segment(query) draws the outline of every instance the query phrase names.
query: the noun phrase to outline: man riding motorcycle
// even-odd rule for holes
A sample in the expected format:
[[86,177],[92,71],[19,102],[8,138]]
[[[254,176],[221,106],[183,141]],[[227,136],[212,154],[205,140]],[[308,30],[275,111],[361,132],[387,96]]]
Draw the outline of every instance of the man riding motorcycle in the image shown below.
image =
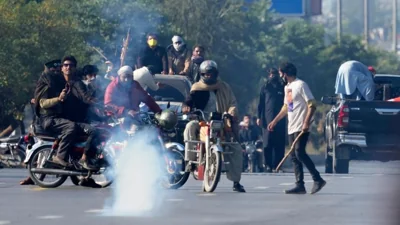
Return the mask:
[[[201,63],[200,68],[201,79],[192,86],[189,96],[183,108],[184,114],[194,108],[199,109],[206,113],[216,112],[221,113],[228,112],[233,118],[232,129],[236,140],[238,140],[237,103],[234,94],[229,85],[218,78],[218,70],[216,62],[211,60],[207,60]],[[241,178],[243,157],[241,146],[238,144],[231,144],[230,148],[233,154],[223,155],[230,163],[226,165],[227,171],[227,178],[233,182],[233,191],[240,192],[245,192],[244,187],[239,183]],[[186,126],[184,133],[184,137],[185,141],[199,140],[199,133],[200,129],[199,125],[199,121],[195,120],[189,122]],[[185,151],[187,151],[194,148],[194,143],[185,143]],[[195,154],[189,154],[190,160],[195,160]]]
[[90,170],[98,169],[92,163],[90,159],[93,155],[93,141],[96,135],[96,131],[88,124],[84,123],[84,119],[88,108],[88,104],[94,103],[94,99],[90,98],[82,81],[78,80],[75,76],[77,61],[73,56],[66,56],[62,61],[62,70],[63,76],[56,74],[43,74],[39,80],[35,92],[35,103],[36,101],[35,112],[39,118],[39,124],[47,131],[57,135],[60,139],[57,155],[53,158],[53,162],[65,167],[69,165],[67,161],[68,154],[76,139],[81,135],[87,135],[88,137],[85,148],[85,152],[79,162],[83,168]]
[[109,107],[116,111],[117,117],[124,117],[131,116],[131,118],[135,118],[135,115],[139,112],[140,108],[139,106],[141,102],[145,103],[150,109],[153,113],[160,113],[161,109],[155,101],[141,86],[138,82],[133,80],[133,69],[129,66],[122,66],[118,71],[118,77],[111,82],[108,86],[105,93],[104,103],[106,107]]

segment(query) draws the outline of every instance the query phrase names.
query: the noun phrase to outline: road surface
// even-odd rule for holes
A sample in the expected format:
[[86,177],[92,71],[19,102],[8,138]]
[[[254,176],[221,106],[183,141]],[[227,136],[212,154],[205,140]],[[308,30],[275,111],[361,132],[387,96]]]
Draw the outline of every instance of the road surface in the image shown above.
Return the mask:
[[[351,162],[351,174],[341,175],[334,175],[322,174],[328,183],[322,191],[315,195],[285,195],[282,190],[292,187],[294,180],[293,173],[252,175],[243,175],[242,182],[248,193],[232,193],[232,184],[224,176],[215,193],[207,194],[200,192],[201,184],[191,178],[182,189],[162,191],[163,196],[159,198],[161,206],[150,213],[150,216],[121,216],[105,215],[104,207],[106,202],[111,196],[113,188],[95,189],[75,186],[69,181],[57,189],[44,189],[34,186],[21,186],[17,183],[26,176],[26,171],[22,169],[0,169],[0,176],[0,225],[5,224],[50,225],[93,224],[97,225],[108,224],[145,224],[149,225],[186,224],[194,225],[199,224],[235,224],[302,225],[318,224],[331,225],[389,225],[400,224],[394,217],[400,213],[400,204],[396,204],[396,196],[399,192],[400,170],[400,162],[381,163],[377,162]],[[307,191],[311,190],[312,182],[310,176],[306,173],[306,183]],[[319,167],[319,171],[323,171],[323,167]]]

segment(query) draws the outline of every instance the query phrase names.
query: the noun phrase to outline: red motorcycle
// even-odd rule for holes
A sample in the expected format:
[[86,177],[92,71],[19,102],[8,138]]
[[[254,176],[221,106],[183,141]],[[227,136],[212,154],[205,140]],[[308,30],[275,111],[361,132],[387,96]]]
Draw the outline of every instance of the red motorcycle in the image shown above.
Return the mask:
[[[82,168],[78,162],[84,152],[84,148],[86,144],[87,136],[80,137],[75,144],[70,154],[69,161],[68,159],[69,165],[66,167],[53,163],[51,158],[55,155],[59,142],[59,138],[51,133],[45,131],[38,125],[33,125],[32,128],[33,134],[28,135],[27,139],[35,137],[36,141],[27,146],[26,157],[24,163],[28,165],[28,169],[30,176],[35,183],[41,187],[48,188],[54,188],[63,184],[70,175],[72,180],[75,183],[79,182],[76,177],[81,177],[84,179],[88,179],[93,177],[96,183],[104,187],[111,185],[114,176],[113,173],[113,167],[115,152],[118,148],[118,143],[110,142],[110,140],[118,127],[114,127],[104,122],[101,122],[93,126],[98,130],[100,140],[96,148],[95,163],[99,169],[95,171],[90,171]],[[52,175],[55,175],[55,179],[51,181],[45,181],[45,179]],[[103,180],[99,181],[96,179],[99,175],[103,176]]]

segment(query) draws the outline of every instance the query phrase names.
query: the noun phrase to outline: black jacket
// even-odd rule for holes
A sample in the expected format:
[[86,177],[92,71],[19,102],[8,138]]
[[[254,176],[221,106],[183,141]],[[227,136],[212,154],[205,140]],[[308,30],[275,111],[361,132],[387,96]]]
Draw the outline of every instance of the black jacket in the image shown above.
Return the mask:
[[275,83],[267,82],[261,89],[259,98],[258,111],[258,117],[261,121],[261,127],[266,128],[269,123],[273,120],[280,111],[284,103],[284,86],[283,82],[279,82]]
[[[210,95],[210,91],[193,91],[195,92],[191,92],[189,96],[188,96],[186,100],[185,105],[189,106],[192,109],[196,108],[194,109],[204,110],[208,102]],[[217,91],[218,90],[215,90],[215,94]]]
[[66,82],[64,78],[61,74],[57,75],[50,71],[44,72],[40,76],[36,86],[34,95],[35,101],[35,114],[37,117],[46,116],[61,116],[62,109],[60,105],[57,105],[49,109],[44,110],[41,115],[40,105],[39,103],[42,98],[48,99],[58,97],[63,89],[65,88]]
[[93,98],[91,94],[88,90],[86,86],[81,80],[77,79],[73,79],[68,82],[69,91],[67,96],[65,100],[62,104],[63,110],[63,118],[76,122],[86,122],[88,109],[91,104],[98,101],[94,98]]
[[239,132],[239,135],[240,143],[249,142],[256,142],[258,139],[258,132],[253,125],[249,125],[248,129],[241,128]]
[[167,54],[166,50],[162,47],[158,46],[155,47],[155,49],[151,49],[150,47],[146,46],[140,53],[138,58],[137,59],[137,64],[138,68],[140,68],[144,66],[148,66],[150,65],[154,66],[154,72],[160,74],[163,70],[167,75],[168,73],[168,63]]

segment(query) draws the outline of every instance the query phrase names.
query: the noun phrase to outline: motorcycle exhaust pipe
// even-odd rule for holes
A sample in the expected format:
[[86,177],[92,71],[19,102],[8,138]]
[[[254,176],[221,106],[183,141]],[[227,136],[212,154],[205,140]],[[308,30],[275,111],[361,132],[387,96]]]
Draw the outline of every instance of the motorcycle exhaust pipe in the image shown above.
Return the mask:
[[33,173],[42,174],[59,175],[76,176],[87,176],[88,174],[88,172],[71,171],[67,170],[58,169],[40,168],[31,168],[31,172]]

